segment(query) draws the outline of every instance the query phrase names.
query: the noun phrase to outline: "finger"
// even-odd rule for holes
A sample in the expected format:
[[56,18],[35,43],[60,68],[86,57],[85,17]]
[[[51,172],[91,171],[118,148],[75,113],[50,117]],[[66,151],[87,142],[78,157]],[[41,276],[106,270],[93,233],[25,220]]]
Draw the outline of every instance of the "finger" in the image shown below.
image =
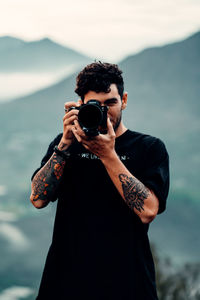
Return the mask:
[[109,117],[107,119],[107,130],[108,128],[107,133],[110,135],[115,136],[115,132],[112,124]]
[[87,136],[81,127],[78,121],[76,120],[75,119],[74,123],[76,130],[76,131],[79,135],[81,137],[82,141],[84,140],[85,142],[97,139],[99,136],[95,136],[93,137]]
[[83,130],[82,129],[78,121],[79,120],[75,120],[75,124],[74,122],[76,128],[79,130]]
[[81,144],[88,150],[90,149],[88,145],[84,143]]
[[70,110],[72,111],[66,112],[65,113],[64,117],[63,115],[63,120],[64,120],[71,117],[71,116],[76,115],[77,116],[79,111],[75,109]]
[[78,121],[76,120],[74,120],[74,124],[76,129],[78,133],[81,137],[86,137],[85,133],[82,129]]
[[76,128],[73,126],[72,129],[72,131],[74,135],[78,142],[81,142],[82,140],[78,133],[77,132]]
[[68,119],[72,116],[76,115],[77,117],[78,115],[78,110],[74,109],[70,111],[65,113],[64,117],[63,115],[63,120]]
[[67,126],[68,125],[73,125],[75,120],[77,120],[78,116],[77,118],[77,115],[73,115],[70,117],[66,117],[66,114],[63,118],[63,125]]
[[77,105],[77,103],[73,101],[69,101],[71,102],[65,102],[64,107],[65,108],[67,109],[74,106],[76,107]]
[[76,102],[72,101],[69,102],[65,102],[64,106],[66,107],[64,108],[69,108],[75,106],[73,107],[78,107],[82,105],[83,103],[84,102],[80,99]]
[[71,113],[70,114],[70,115],[75,114],[77,114],[78,116],[79,110],[74,107],[72,108],[74,109],[70,108],[64,108],[65,112],[65,114]]

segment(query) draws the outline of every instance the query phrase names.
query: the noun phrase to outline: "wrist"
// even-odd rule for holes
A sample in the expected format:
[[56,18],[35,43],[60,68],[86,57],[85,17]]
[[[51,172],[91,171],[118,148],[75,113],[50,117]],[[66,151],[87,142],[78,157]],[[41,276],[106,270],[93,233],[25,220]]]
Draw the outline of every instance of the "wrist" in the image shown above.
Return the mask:
[[100,157],[100,159],[105,166],[111,163],[111,161],[115,161],[119,159],[117,154],[115,150],[115,148],[112,152],[111,150],[107,155]]
[[62,140],[62,138],[60,142],[57,146],[58,150],[62,151],[66,151],[69,147],[71,144],[71,142],[70,141]]
[[70,156],[70,155],[69,151],[64,150],[60,150],[57,145],[54,147],[54,151],[56,154],[57,155],[60,157],[61,157],[65,160],[67,160]]

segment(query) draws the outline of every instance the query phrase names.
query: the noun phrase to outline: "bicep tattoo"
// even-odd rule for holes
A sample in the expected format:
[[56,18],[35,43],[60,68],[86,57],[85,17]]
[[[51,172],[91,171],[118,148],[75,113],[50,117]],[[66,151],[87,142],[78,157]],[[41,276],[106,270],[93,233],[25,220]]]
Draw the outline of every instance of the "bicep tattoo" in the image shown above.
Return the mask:
[[122,183],[122,187],[125,200],[127,204],[131,209],[135,208],[140,212],[145,209],[143,207],[144,205],[144,200],[147,199],[150,193],[149,189],[144,186],[139,180],[133,177],[129,177],[125,174],[120,174],[119,177],[120,182]]
[[43,200],[48,200],[49,196],[54,194],[62,176],[64,170],[65,162],[63,158],[59,157],[54,153],[50,160],[48,161],[44,167],[43,167],[41,172],[39,171],[35,176],[33,180],[34,180],[33,201],[37,201],[38,199]]

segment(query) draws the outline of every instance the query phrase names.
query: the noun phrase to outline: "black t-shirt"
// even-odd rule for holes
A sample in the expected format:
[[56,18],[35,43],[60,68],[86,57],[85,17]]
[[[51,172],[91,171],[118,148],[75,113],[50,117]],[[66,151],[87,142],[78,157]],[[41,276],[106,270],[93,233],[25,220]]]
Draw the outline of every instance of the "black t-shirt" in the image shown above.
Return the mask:
[[[120,300],[157,300],[154,265],[148,238],[148,224],[143,224],[138,216],[127,205],[112,182],[104,166],[98,157],[88,151],[76,141],[70,148],[71,157],[66,162],[63,176],[57,194],[58,201],[52,242],[48,254],[37,299],[80,300],[78,299],[97,300],[107,299]],[[166,209],[166,200],[169,188],[169,160],[167,151],[163,142],[159,138],[128,130],[116,139],[115,148],[120,159],[131,173],[156,194],[159,200],[159,214]],[[49,146],[47,153],[42,160],[40,168],[35,171],[32,178],[36,173],[48,160],[52,155],[54,146],[60,142],[62,134],[59,134]]]

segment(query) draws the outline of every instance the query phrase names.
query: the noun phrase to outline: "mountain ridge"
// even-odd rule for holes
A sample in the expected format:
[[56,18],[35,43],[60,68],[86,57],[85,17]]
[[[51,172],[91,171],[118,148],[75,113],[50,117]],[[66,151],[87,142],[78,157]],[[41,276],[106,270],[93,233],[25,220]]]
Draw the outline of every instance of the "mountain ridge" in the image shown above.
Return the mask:
[[[186,42],[194,39],[198,41],[199,49],[200,51],[200,31],[198,31],[190,36],[177,42],[169,43],[171,44],[166,44],[161,46],[157,46],[148,48],[146,48],[137,53],[132,55],[128,55],[127,57],[123,59],[118,63],[121,68],[123,68],[124,64],[130,64],[128,63],[132,60],[138,59],[139,56],[142,56],[147,53],[152,51],[167,49],[167,48],[172,46],[173,47],[180,44],[181,44],[181,47],[184,41],[184,43]],[[56,86],[55,85],[65,81],[68,77],[68,76],[65,78],[61,79],[61,80],[50,85],[48,87],[42,88],[30,94],[24,95],[23,97],[19,97],[11,99],[11,101],[14,101],[19,99],[23,99],[39,92],[43,92],[43,90],[48,89],[52,86]],[[52,42],[56,44],[58,44],[48,38],[44,38],[39,40],[33,41],[33,43],[47,40]],[[198,63],[197,66],[198,70],[199,69],[198,67]],[[65,47],[61,45],[61,46],[65,48]],[[199,53],[198,50],[197,53]],[[1,36],[0,39],[2,38]]]
[[153,50],[157,50],[165,48],[168,48],[179,45],[180,44],[182,45],[183,42],[185,42],[193,40],[198,40],[199,42],[200,36],[200,31],[198,31],[193,34],[189,36],[179,40],[179,41],[172,42],[161,44],[163,45],[153,46],[147,47],[141,50],[136,53],[127,55],[127,56],[120,61],[120,63],[122,63],[131,57],[135,57],[135,56],[143,54],[145,52]]
[[15,38],[9,36],[5,36],[0,38],[0,72],[4,72],[31,71],[31,70],[43,72],[51,70],[58,70],[72,64],[84,64],[91,60],[89,57],[71,48],[57,43],[49,38],[45,38],[37,40],[31,41],[26,41]]
[[[144,53],[140,57],[136,56],[135,60],[122,61],[119,65],[123,71],[126,88],[128,92],[128,109],[123,112],[123,116],[126,126],[133,130],[143,132],[161,138],[165,143],[170,156],[171,186],[168,202],[169,208],[163,216],[158,218],[152,228],[152,235],[158,243],[172,255],[178,244],[182,245],[178,249],[183,256],[188,257],[193,254],[196,258],[200,246],[197,241],[199,223],[200,218],[199,213],[200,209],[199,196],[200,143],[198,137],[200,133],[199,108],[199,97],[200,91],[198,66],[200,61],[200,53],[198,49],[199,42],[192,43],[191,52],[180,50],[188,48],[184,45],[175,45],[169,49],[177,54],[178,62],[166,59],[169,54],[167,48],[159,50],[160,56],[155,52],[151,51],[151,56]],[[39,166],[40,162],[46,151],[49,144],[58,133],[62,132],[62,118],[64,114],[64,101],[77,101],[78,97],[74,92],[76,73],[57,83],[28,96],[0,105],[0,127],[5,129],[0,134],[3,147],[0,151],[0,164],[4,171],[0,176],[0,184],[7,187],[8,194],[4,196],[7,205],[14,202],[18,207],[23,205],[23,201],[27,200],[22,197],[22,191],[30,189],[30,178],[34,170]],[[172,236],[169,244],[164,237],[169,236],[171,231]],[[193,59],[193,52],[198,55]],[[199,39],[199,33],[195,38]],[[196,215],[194,223],[193,216]],[[180,228],[184,228],[182,233]]]

